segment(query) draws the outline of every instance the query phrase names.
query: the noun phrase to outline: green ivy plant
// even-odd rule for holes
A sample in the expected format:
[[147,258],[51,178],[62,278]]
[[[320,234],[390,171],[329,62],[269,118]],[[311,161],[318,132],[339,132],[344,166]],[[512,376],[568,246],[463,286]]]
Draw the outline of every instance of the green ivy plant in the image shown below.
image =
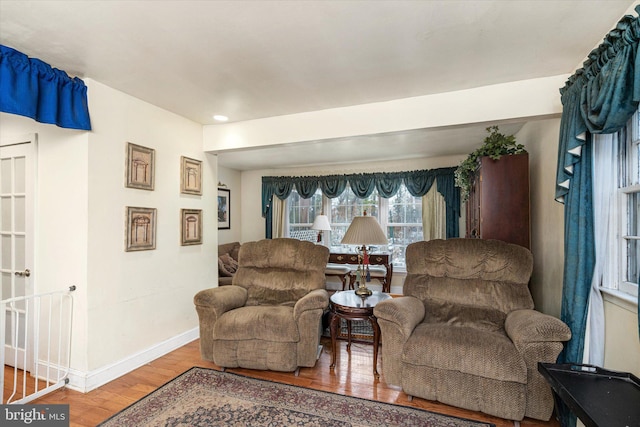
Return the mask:
[[494,160],[498,160],[501,156],[526,153],[524,146],[516,143],[515,136],[511,135],[507,136],[499,132],[498,126],[492,126],[485,129],[490,133],[485,139],[483,145],[473,152],[459,165],[454,174],[456,186],[461,187],[461,195],[464,202],[468,199],[471,183],[478,166],[479,157],[488,156]]

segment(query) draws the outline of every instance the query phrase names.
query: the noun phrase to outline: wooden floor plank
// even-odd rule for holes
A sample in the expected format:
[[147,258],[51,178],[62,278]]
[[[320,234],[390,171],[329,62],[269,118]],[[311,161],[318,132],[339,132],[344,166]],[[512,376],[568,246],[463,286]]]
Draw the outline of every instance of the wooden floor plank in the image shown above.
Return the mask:
[[[323,338],[324,347],[319,360],[314,368],[302,368],[298,377],[291,373],[286,373],[240,369],[230,369],[229,371],[256,378],[284,383],[384,402],[420,408],[439,413],[493,423],[498,427],[512,426],[513,422],[483,414],[417,398],[410,402],[400,387],[386,384],[382,375],[379,379],[374,377],[372,367],[372,350],[370,344],[354,343],[348,353],[344,341],[338,341],[339,353],[337,357],[337,366],[333,369],[329,368],[331,360],[331,345],[330,340]],[[201,360],[198,339],[113,381],[86,394],[63,388],[43,397],[34,403],[50,404],[59,403],[70,405],[70,426],[75,427],[92,427],[138,400],[192,367],[197,366],[221,370],[215,364]],[[524,427],[559,427],[559,423],[553,418],[548,422],[526,419],[520,424]],[[379,372],[384,361],[380,360]],[[7,384],[5,384],[5,396],[7,396]]]

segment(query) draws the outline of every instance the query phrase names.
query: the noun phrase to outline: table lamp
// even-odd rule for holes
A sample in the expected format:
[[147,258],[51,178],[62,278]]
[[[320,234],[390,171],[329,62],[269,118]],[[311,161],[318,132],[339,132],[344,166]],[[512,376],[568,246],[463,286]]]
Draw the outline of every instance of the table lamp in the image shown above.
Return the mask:
[[319,244],[322,240],[322,231],[330,231],[331,227],[327,216],[322,214],[316,216],[313,223],[311,227],[312,230],[318,230],[317,241]]
[[387,245],[388,243],[386,236],[376,218],[368,215],[365,211],[363,216],[358,216],[354,218],[343,238],[341,244],[361,245],[356,249],[363,254],[358,254],[359,262],[356,277],[358,284],[358,289],[354,292],[361,297],[366,297],[372,294],[372,291],[366,287],[365,278],[366,274],[365,270],[368,270],[369,257],[367,245]]

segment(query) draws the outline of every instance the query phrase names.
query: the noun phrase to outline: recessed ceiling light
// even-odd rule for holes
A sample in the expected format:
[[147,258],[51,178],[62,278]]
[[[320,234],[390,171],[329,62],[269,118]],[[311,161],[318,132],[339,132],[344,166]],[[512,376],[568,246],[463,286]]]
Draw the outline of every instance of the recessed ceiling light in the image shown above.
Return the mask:
[[229,120],[227,116],[221,115],[215,115],[214,114],[213,119],[220,122],[225,122]]

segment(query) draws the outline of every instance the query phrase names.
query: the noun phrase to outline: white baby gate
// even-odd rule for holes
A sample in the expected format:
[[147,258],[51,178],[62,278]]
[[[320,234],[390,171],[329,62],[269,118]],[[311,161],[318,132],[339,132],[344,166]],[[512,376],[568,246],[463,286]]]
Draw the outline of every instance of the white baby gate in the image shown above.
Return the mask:
[[[0,372],[0,404],[24,404],[38,398],[67,384],[70,364],[72,314],[73,310],[73,298],[71,294],[77,287],[71,286],[67,290],[13,298],[0,301],[0,360],[3,368]],[[12,393],[5,399],[5,390]]]

